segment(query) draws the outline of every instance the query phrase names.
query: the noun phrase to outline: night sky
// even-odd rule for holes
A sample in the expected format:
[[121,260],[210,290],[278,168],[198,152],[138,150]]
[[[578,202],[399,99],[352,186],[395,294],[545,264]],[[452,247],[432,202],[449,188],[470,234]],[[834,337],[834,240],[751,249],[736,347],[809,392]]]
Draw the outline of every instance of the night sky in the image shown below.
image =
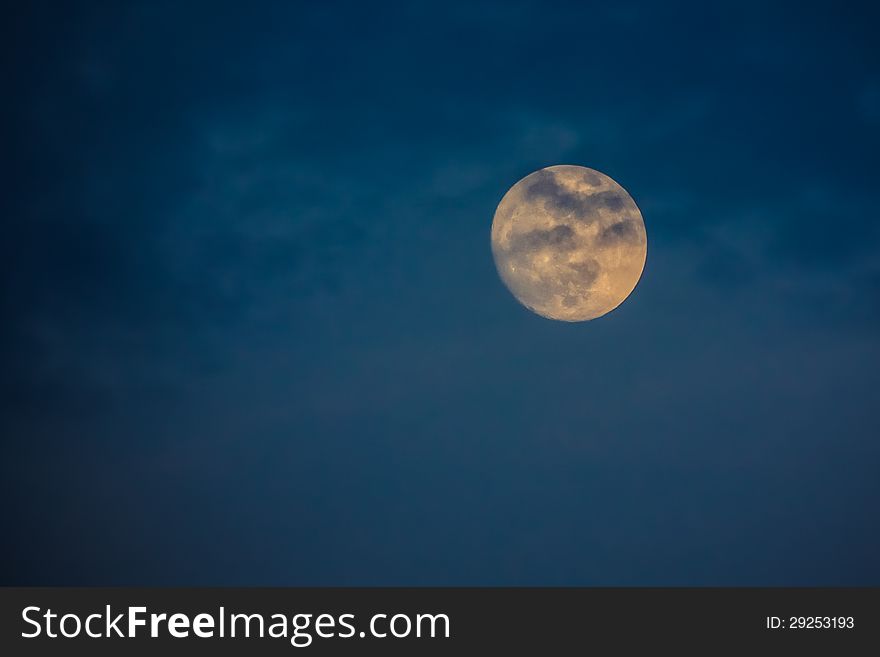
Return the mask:
[[[410,585],[880,585],[880,164],[880,10],[876,3],[534,2],[251,2],[18,2],[2,18],[2,193],[0,197],[0,580],[3,584]],[[488,233],[498,200],[522,176],[553,164],[577,164],[602,171],[623,185],[642,209],[648,236],[648,259],[639,287],[617,311],[589,323],[550,322],[519,305],[497,277]]]

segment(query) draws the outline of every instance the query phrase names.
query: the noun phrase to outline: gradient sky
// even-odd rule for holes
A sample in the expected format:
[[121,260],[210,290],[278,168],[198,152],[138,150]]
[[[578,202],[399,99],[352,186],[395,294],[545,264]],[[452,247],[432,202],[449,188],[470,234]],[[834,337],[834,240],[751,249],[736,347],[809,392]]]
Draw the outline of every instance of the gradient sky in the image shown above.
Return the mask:
[[[532,585],[880,585],[880,237],[876,193],[880,172],[880,59],[877,3],[579,3],[513,2],[309,3],[255,2],[16,3],[1,20],[3,192],[0,196],[0,393],[0,582],[5,584]],[[594,322],[570,324],[546,320],[519,306],[497,277],[488,239],[494,209],[511,184],[538,168],[565,163],[595,167],[624,185],[642,209],[649,241],[646,271],[632,296],[613,313]]]

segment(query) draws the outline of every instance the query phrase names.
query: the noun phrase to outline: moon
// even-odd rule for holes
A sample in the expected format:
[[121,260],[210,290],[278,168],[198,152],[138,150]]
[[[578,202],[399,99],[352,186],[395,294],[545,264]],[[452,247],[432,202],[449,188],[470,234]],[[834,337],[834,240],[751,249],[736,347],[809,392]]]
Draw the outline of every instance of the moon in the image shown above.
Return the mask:
[[537,314],[550,319],[573,322],[590,320],[603,316],[618,307],[634,290],[643,272],[647,254],[647,236],[641,212],[627,191],[607,175],[586,167],[571,165],[557,165],[535,171],[512,186],[499,203],[491,226],[491,246],[496,267],[504,284],[520,303]]

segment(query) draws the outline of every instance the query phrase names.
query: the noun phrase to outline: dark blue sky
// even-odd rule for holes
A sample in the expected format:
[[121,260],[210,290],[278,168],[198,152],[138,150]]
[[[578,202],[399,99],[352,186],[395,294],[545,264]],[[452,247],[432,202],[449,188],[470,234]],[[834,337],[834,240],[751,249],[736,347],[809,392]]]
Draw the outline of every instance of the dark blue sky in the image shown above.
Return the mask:
[[[2,19],[2,160],[0,481],[4,584],[313,584],[880,585],[880,231],[876,197],[880,140],[880,11],[869,3],[550,3],[544,2],[252,3],[21,3]],[[517,305],[494,272],[488,232],[497,202],[513,183],[538,168],[562,162],[600,169],[625,186],[642,209],[649,240],[647,268],[634,294],[615,312],[594,322],[569,324],[545,320]]]

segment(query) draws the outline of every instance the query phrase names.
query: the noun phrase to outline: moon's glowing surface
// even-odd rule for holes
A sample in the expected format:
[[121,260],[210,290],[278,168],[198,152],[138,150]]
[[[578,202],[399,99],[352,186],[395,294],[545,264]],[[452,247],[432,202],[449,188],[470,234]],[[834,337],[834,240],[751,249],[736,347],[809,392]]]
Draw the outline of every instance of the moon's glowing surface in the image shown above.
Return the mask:
[[500,277],[514,296],[529,309],[547,318],[568,321],[591,320],[606,314],[622,303],[634,289],[643,271],[647,252],[646,231],[640,211],[626,190],[609,177],[592,169],[569,164],[541,169],[520,180],[503,197],[494,215],[491,232],[492,252]]

